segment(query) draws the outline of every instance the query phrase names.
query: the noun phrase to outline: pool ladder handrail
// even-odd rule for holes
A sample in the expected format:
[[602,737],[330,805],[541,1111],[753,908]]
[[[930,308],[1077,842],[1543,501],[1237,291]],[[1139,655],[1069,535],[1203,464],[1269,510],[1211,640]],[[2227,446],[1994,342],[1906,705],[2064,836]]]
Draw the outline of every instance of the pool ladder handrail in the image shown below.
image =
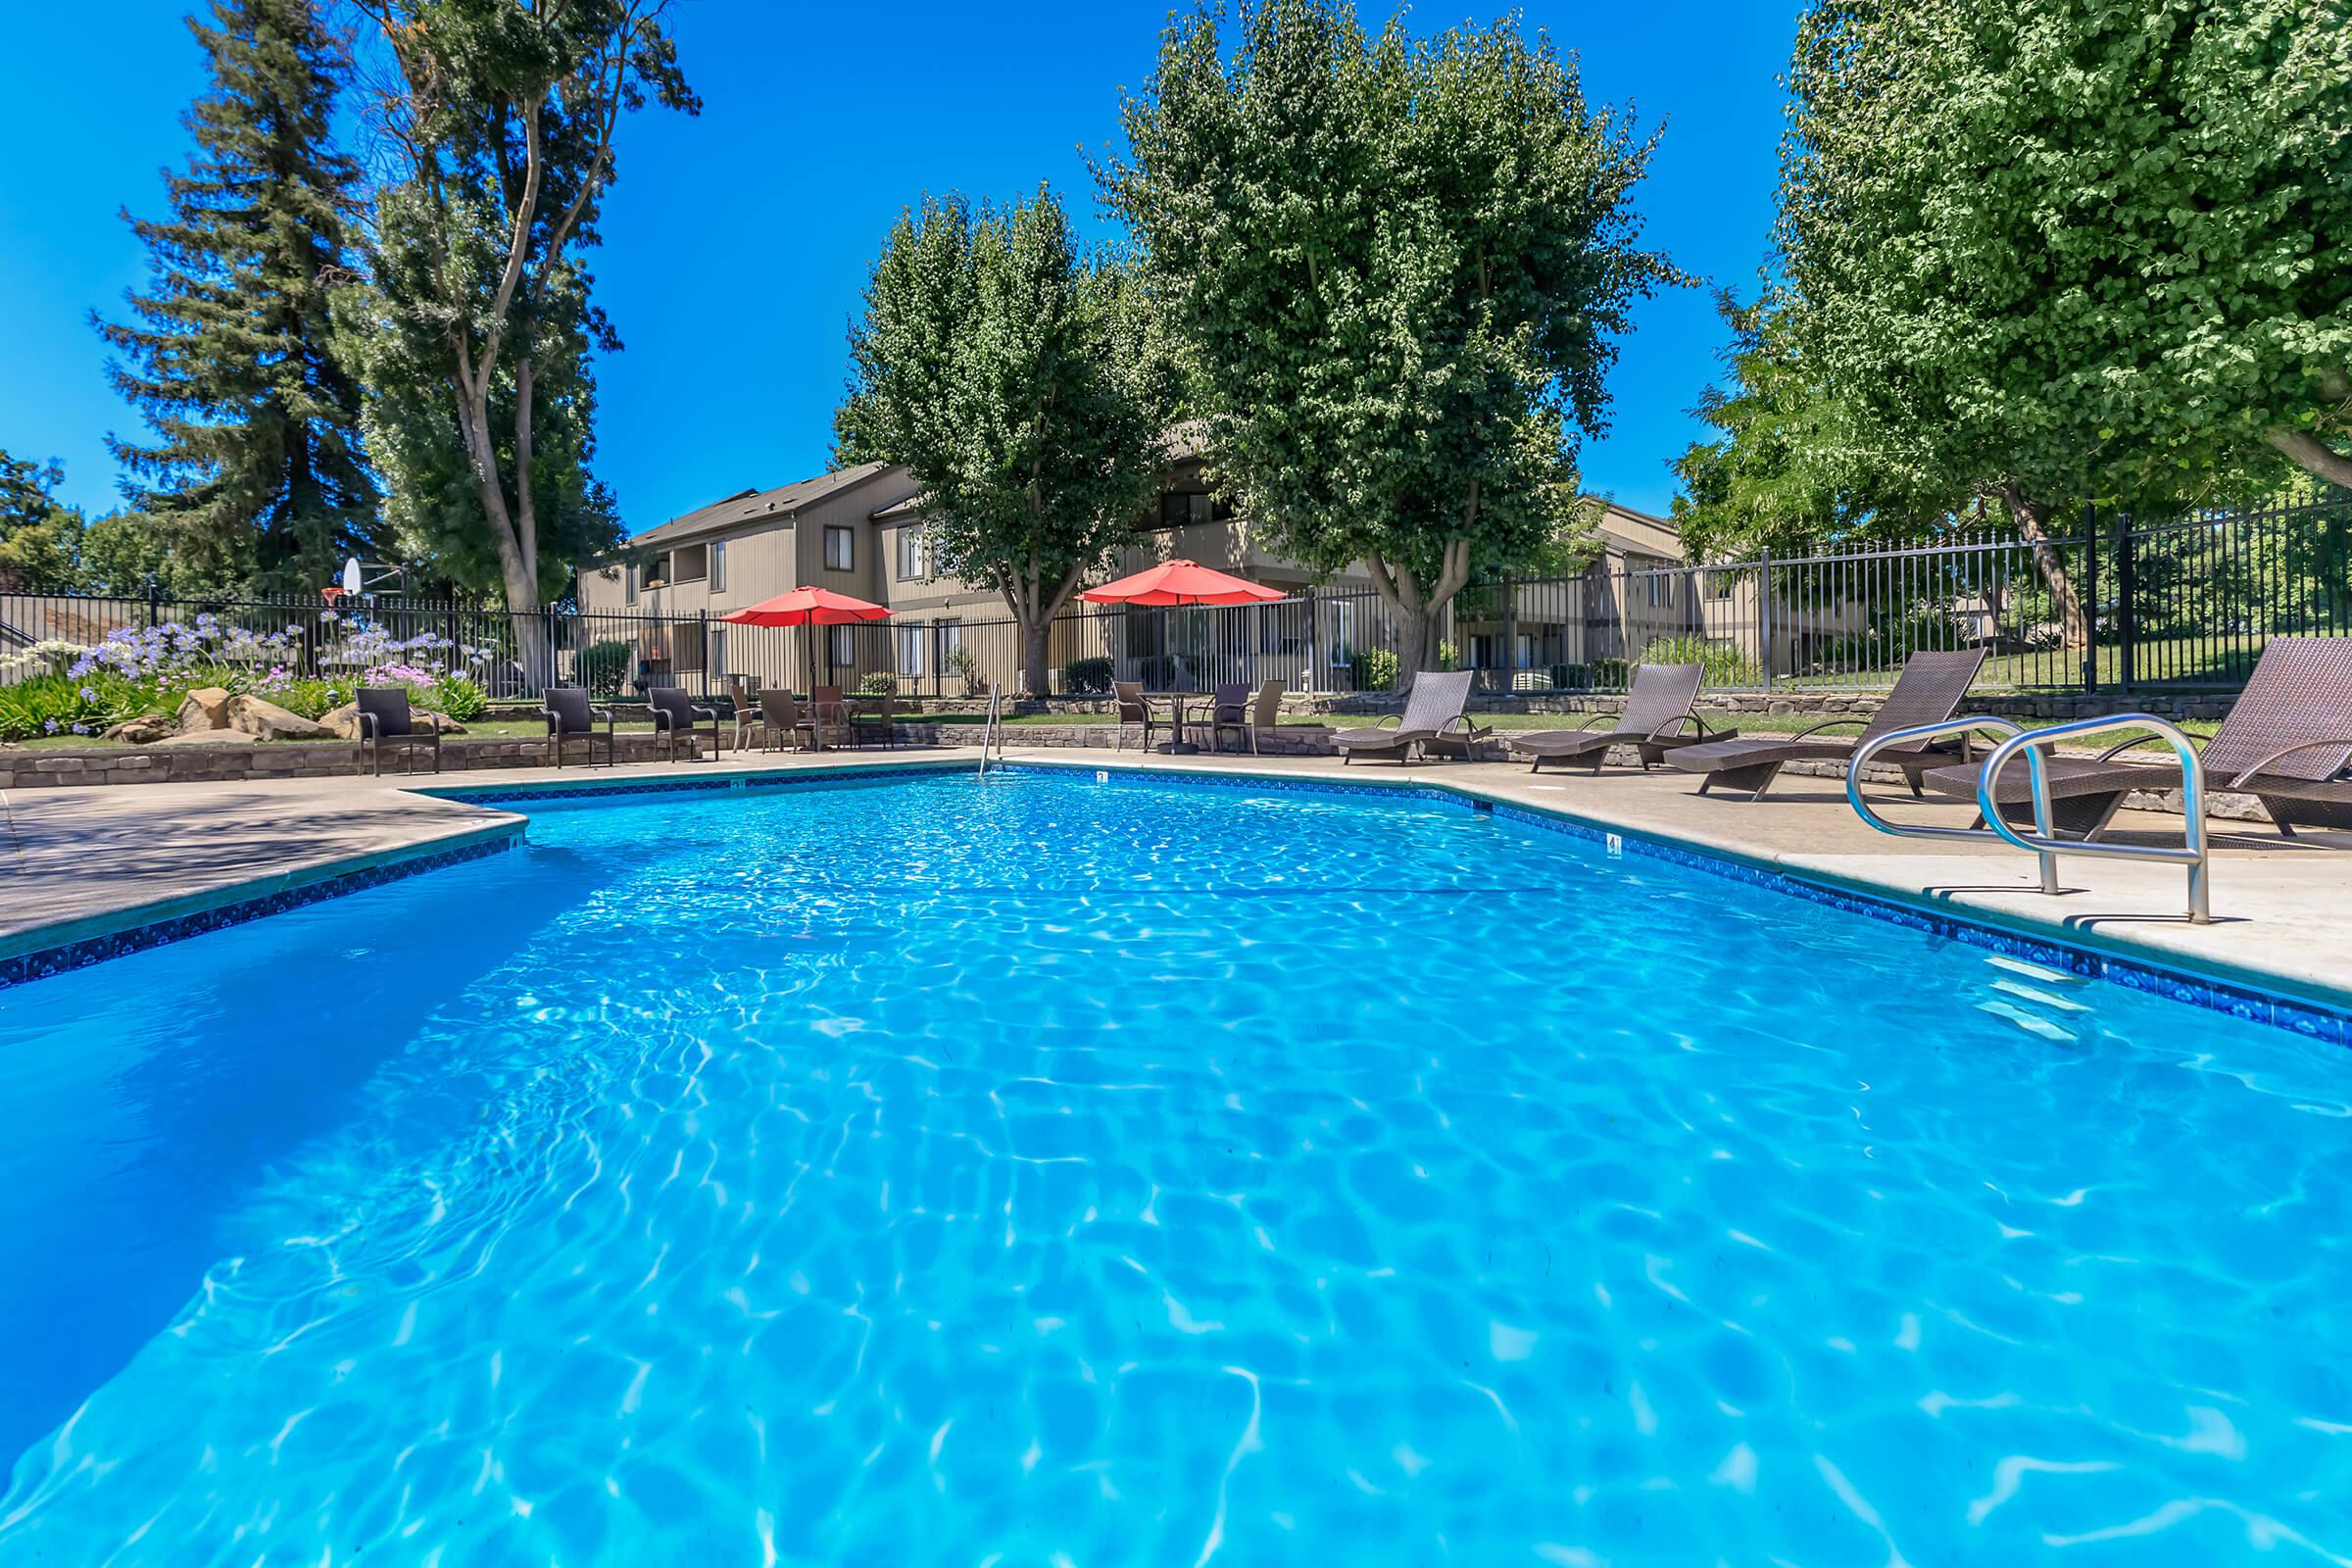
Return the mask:
[[985,779],[988,775],[993,748],[997,760],[1001,764],[1003,752],[1002,700],[1001,688],[992,681],[989,691],[989,701],[984,728],[978,776]]
[[[2187,866],[2187,917],[2192,924],[2211,923],[2208,871],[2210,859],[2202,773],[2192,742],[2177,725],[2159,715],[2135,712],[2084,718],[2031,731],[2007,717],[1980,714],[1904,728],[1874,737],[1857,747],[1844,780],[1849,804],[1866,824],[1892,837],[2000,840],[2035,855],[2042,893],[2058,894],[2057,855],[2164,861]],[[2181,766],[2184,839],[2180,848],[2058,839],[2053,829],[2042,750],[2065,740],[2125,728],[2144,728],[2171,745]],[[1905,743],[1975,732],[1981,728],[2009,732],[1987,756],[1980,771],[1977,794],[1983,827],[1958,828],[1890,822],[1878,814],[1862,798],[1865,767],[1879,753]],[[2028,763],[2034,822],[2032,834],[2020,833],[2003,818],[1994,796],[2000,772],[2022,753]]]

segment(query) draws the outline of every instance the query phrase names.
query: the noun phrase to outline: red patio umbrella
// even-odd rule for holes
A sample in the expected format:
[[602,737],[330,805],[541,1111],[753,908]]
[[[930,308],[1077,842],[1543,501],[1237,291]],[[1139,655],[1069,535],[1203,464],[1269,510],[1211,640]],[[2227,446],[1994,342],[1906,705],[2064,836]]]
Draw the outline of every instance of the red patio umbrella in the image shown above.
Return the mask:
[[1287,597],[1284,591],[1256,584],[1186,560],[1169,562],[1080,594],[1080,598],[1093,603],[1150,606],[1204,605],[1229,606],[1277,601]]
[[[739,624],[784,627],[845,624],[886,618],[892,613],[887,608],[824,588],[805,585],[760,603],[719,615],[717,620]],[[812,633],[809,660],[812,684],[815,666]]]

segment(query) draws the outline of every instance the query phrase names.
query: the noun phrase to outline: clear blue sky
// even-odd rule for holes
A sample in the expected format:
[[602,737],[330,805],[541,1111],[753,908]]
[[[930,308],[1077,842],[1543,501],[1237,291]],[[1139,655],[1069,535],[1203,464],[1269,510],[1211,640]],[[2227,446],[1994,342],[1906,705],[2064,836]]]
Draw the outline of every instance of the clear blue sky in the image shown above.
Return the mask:
[[[1008,195],[1047,177],[1089,214],[1094,200],[1080,151],[1111,142],[1118,89],[1145,78],[1167,11],[1163,0],[911,0],[865,6],[682,0],[676,16],[684,64],[708,107],[697,120],[648,111],[626,125],[595,271],[627,349],[602,365],[599,471],[615,489],[632,531],[742,487],[779,485],[823,469],[844,370],[844,328],[875,247],[894,213],[924,190]],[[105,383],[103,350],[87,319],[144,277],[145,257],[116,213],[159,211],[159,170],[185,156],[177,115],[204,83],[198,55],[168,0],[112,0],[105,4],[24,7],[0,65],[0,450],[66,463],[66,498],[100,511],[116,504],[116,474],[102,437],[141,428]],[[1628,7],[1528,0],[1525,18],[1582,56],[1589,99],[1631,105],[1644,124],[1667,123],[1650,178],[1639,193],[1648,240],[1690,271],[1752,293],[1769,223],[1780,108],[1776,81],[1792,30],[1796,0],[1659,0]],[[1716,371],[1721,333],[1703,290],[1686,290],[1644,308],[1613,376],[1613,429],[1581,455],[1586,486],[1639,509],[1663,512],[1675,489],[1664,465],[1693,437],[1687,411]],[[1433,2],[1413,14],[1432,27],[1456,13]]]

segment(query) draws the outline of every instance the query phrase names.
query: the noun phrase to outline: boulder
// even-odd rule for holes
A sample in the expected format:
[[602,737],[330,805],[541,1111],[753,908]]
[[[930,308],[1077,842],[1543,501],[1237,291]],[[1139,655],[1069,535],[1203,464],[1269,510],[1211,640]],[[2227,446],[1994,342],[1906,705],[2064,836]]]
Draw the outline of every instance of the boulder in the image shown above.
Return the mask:
[[270,741],[291,741],[334,738],[335,732],[324,724],[304,717],[251,694],[239,694],[228,699],[224,708],[228,727],[250,737]]
[[113,726],[103,732],[102,739],[132,745],[154,744],[173,734],[178,721],[172,717],[157,714],[137,717]]
[[[337,737],[348,740],[361,739],[356,704],[346,704],[331,710],[322,715],[318,722]],[[435,729],[444,734],[465,734],[465,726],[442,714],[413,707],[410,713],[412,726],[417,733]]]
[[223,688],[208,687],[193,689],[184,697],[175,716],[175,728],[182,733],[195,733],[225,728],[229,724],[226,710],[232,695]]

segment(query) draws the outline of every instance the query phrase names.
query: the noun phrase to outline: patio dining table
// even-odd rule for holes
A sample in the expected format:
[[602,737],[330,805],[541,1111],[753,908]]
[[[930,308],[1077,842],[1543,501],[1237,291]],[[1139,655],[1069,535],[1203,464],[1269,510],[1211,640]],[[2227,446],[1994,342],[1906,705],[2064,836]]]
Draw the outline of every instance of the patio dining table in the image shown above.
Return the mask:
[[1171,718],[1171,739],[1159,749],[1166,755],[1197,755],[1200,748],[1185,739],[1188,709],[1193,705],[1210,703],[1214,697],[1212,693],[1164,691],[1143,693],[1146,702],[1162,701],[1168,703]]

